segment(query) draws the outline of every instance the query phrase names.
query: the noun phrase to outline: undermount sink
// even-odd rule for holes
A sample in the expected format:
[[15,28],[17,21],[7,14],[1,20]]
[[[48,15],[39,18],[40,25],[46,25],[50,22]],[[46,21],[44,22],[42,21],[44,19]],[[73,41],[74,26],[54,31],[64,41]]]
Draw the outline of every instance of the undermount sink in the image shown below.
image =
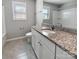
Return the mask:
[[42,30],[42,33],[45,34],[55,34],[56,32],[55,31],[47,30]]
[[49,33],[53,34],[57,33],[54,31],[48,30],[44,30]]
[[40,29],[45,30],[52,30],[48,27],[43,27]]
[[42,27],[42,33],[46,35],[50,35],[49,34],[51,35],[57,33],[48,27]]
[[52,30],[52,31],[56,28],[52,27],[43,27],[40,29],[45,30]]

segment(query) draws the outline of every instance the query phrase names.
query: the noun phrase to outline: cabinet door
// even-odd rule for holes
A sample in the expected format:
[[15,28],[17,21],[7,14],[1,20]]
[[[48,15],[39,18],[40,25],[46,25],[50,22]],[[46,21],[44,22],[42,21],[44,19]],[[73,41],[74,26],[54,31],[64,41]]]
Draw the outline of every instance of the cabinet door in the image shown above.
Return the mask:
[[44,45],[42,45],[41,48],[41,53],[40,56],[41,54],[40,58],[41,57],[40,59],[54,59],[54,56],[52,52]]
[[35,38],[36,40],[35,36],[35,32],[32,28],[32,46],[35,51],[35,40],[36,42]]
[[36,32],[33,28],[32,30],[32,35],[33,33],[32,38],[32,46],[38,58],[39,59],[39,54],[40,46],[39,41],[40,43],[40,38],[37,37],[40,37],[38,32]]
[[56,46],[56,59],[76,59],[70,55],[66,52],[64,51],[60,48]]
[[40,46],[39,42],[38,40],[35,44],[35,52],[38,58],[39,59],[39,58]]

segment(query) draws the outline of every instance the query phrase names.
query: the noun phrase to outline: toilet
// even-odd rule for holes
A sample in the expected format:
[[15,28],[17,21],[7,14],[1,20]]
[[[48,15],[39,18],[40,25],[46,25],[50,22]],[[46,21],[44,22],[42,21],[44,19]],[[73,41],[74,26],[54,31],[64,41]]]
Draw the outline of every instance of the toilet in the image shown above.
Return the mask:
[[27,38],[27,42],[30,43],[31,43],[32,33],[33,32],[29,32],[25,34],[26,38]]

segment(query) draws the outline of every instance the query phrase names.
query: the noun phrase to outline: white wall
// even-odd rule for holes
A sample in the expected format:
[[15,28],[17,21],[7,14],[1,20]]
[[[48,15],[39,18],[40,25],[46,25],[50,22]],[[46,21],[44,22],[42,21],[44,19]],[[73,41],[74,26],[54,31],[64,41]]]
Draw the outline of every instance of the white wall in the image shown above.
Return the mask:
[[[35,24],[35,1],[33,0],[26,0],[26,4],[27,14],[26,12],[27,16],[27,19],[25,20],[13,20],[12,7],[12,0],[3,0],[3,4],[5,8],[5,16],[6,22],[5,20],[6,24],[6,30],[8,38],[19,37],[17,36],[22,36],[27,32],[31,31],[31,26]],[[17,0],[20,1],[24,1],[22,0]]]
[[43,0],[36,0],[36,27],[37,25],[40,29],[43,19],[43,15],[42,13],[43,7]]

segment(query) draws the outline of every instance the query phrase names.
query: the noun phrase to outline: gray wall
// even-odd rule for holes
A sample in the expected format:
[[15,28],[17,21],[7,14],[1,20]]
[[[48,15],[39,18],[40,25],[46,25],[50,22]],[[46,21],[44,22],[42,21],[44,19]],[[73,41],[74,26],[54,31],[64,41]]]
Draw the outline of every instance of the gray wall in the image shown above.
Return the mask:
[[[5,16],[6,28],[7,36],[8,38],[12,38],[20,36],[22,36],[27,32],[31,31],[31,26],[35,24],[35,1],[33,0],[26,0],[26,4],[27,14],[26,12],[27,16],[27,19],[25,20],[13,20],[12,7],[12,0],[3,0],[3,4],[5,8]],[[17,0],[20,1],[24,1],[22,0]]]
[[60,10],[68,9],[72,8],[77,7],[77,1],[75,0],[73,2],[67,3],[61,6]]

